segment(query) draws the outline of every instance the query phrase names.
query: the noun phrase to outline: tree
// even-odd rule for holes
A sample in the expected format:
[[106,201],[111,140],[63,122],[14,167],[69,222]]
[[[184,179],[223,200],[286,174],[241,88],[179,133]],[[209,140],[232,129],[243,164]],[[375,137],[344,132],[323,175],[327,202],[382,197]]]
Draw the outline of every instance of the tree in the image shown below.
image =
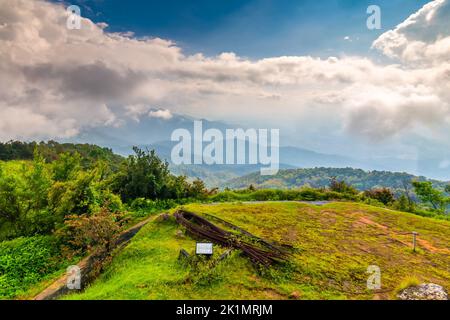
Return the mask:
[[423,203],[431,205],[434,210],[441,212],[445,212],[447,204],[449,203],[449,198],[444,195],[444,193],[434,188],[433,187],[432,182],[428,181],[421,182],[417,181],[412,182],[416,194]]
[[64,223],[64,227],[57,232],[57,235],[66,243],[70,245],[72,254],[80,254],[85,252],[96,253],[103,250],[110,251],[119,234],[119,233],[126,221],[122,213],[112,213],[105,206],[97,212],[93,214],[75,215],[68,216]]
[[80,171],[75,179],[64,182],[55,182],[52,187],[49,194],[49,205],[53,212],[62,220],[67,215],[92,213],[99,210],[98,209],[102,206],[100,192],[101,194],[101,185],[99,180],[98,171],[96,169],[89,171]]
[[411,179],[403,179],[402,182],[402,184],[404,192],[404,197],[406,197],[408,204],[409,210],[407,211],[413,211],[415,204],[410,194],[411,185],[412,185]]
[[332,177],[330,183],[330,190],[335,192],[342,193],[350,194],[354,195],[358,193],[358,191],[352,186],[348,184],[344,181],[337,180],[337,178],[336,177]]
[[194,198],[201,198],[205,197],[208,193],[208,191],[206,187],[204,182],[200,179],[197,178],[197,179],[193,181],[189,189],[189,195],[187,196]]
[[365,191],[364,194],[366,197],[371,198],[377,200],[385,205],[391,204],[395,200],[393,192],[388,188],[380,188],[378,189],[374,189]]
[[170,177],[170,172],[168,168],[168,163],[161,160],[157,157],[154,150],[150,151],[143,151],[137,147],[133,147],[134,155],[129,156],[127,160],[124,162],[115,178],[113,190],[120,194],[124,202],[139,198],[155,199],[169,197],[167,184]]
[[447,185],[445,188],[445,192],[450,194],[450,185]]
[[60,181],[64,182],[75,178],[77,173],[81,168],[81,160],[80,153],[76,152],[72,154],[67,152],[60,155],[59,159],[55,160],[52,164],[53,174],[53,179],[56,181]]
[[0,168],[0,219],[10,222],[14,223],[18,221],[21,217],[24,210],[22,201],[21,196],[19,184],[17,180],[10,176],[6,176]]

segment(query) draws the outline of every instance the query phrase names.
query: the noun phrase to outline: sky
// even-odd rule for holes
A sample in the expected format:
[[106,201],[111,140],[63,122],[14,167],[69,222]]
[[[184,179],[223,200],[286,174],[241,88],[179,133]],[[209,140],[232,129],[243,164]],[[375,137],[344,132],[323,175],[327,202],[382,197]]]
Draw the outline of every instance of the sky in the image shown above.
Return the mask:
[[[232,0],[222,1],[200,0],[195,1],[177,0],[160,1],[82,0],[69,2],[82,7],[83,15],[97,22],[105,22],[110,26],[105,30],[113,32],[123,32],[132,31],[138,36],[152,36],[173,40],[188,54],[200,52],[209,56],[231,51],[238,55],[254,59],[272,56],[295,55],[312,55],[325,57],[329,55],[368,53],[372,42],[385,30],[391,29],[425,4],[430,0],[387,0],[383,1],[363,0],[328,0],[324,1],[310,0],[297,1],[289,0]],[[383,8],[383,29],[367,33],[366,22],[366,8],[373,3]],[[352,42],[343,40],[347,36],[351,38]]]
[[[376,158],[429,159],[443,170],[450,168],[450,0],[419,1],[411,0],[367,1],[363,0],[289,1],[285,0],[167,1],[74,0],[70,2],[35,0],[0,0],[0,140],[20,139],[33,140],[75,137],[87,128],[103,127],[113,129],[146,117],[168,118],[176,114],[240,124],[247,127],[281,129],[281,145],[293,145],[321,152]],[[80,5],[82,18],[80,30],[68,29],[66,7],[70,4]],[[374,4],[381,8],[381,30],[369,30],[366,25],[368,6]]]

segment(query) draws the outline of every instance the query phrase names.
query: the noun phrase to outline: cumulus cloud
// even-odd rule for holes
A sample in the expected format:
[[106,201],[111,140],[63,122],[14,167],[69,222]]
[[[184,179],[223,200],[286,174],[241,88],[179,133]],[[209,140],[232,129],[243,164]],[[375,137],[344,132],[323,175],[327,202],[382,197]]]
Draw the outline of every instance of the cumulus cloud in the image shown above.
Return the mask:
[[426,64],[435,64],[449,61],[450,53],[450,0],[436,0],[427,4],[417,12],[412,15],[394,29],[387,32],[381,36],[373,43],[373,47],[380,50],[389,57],[401,59],[405,62],[420,62]]
[[157,118],[165,120],[168,120],[172,118],[173,116],[170,110],[164,109],[166,110],[160,109],[158,110],[153,110],[148,113],[148,116],[151,118]]
[[119,126],[129,119],[137,121],[143,117],[170,119],[174,112],[220,119],[265,119],[270,121],[301,118],[304,114],[326,109],[326,115],[333,114],[348,132],[378,140],[418,126],[434,127],[449,122],[450,78],[448,15],[449,0],[435,0],[396,28],[384,34],[374,42],[374,47],[391,57],[400,59],[402,63],[379,65],[364,57],[332,57],[325,59],[306,56],[273,57],[253,61],[229,52],[210,58],[201,54],[187,55],[172,41],[156,38],[137,38],[131,33],[107,33],[103,23],[96,24],[87,19],[82,19],[82,30],[67,30],[66,25],[67,13],[61,5],[37,0],[0,0],[0,135],[0,139],[33,139],[67,137],[75,135],[84,128],[95,126]]

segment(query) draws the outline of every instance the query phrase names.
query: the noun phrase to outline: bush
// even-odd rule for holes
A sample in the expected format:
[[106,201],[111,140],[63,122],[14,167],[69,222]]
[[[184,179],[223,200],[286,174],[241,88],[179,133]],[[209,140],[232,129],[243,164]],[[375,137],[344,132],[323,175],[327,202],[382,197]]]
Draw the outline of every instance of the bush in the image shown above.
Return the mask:
[[86,253],[97,253],[105,250],[109,252],[113,245],[126,221],[122,213],[111,213],[106,206],[98,212],[91,215],[70,215],[64,224],[64,227],[58,230],[57,234],[62,243],[64,243],[69,257]]
[[378,188],[380,189],[376,189],[368,190],[364,192],[364,196],[368,198],[374,199],[384,204],[384,205],[388,205],[394,202],[395,198],[394,197],[394,193],[388,188]]
[[60,247],[57,239],[53,236],[33,236],[35,237],[19,238],[9,241],[4,241],[0,243],[0,299],[5,298],[11,298],[25,291],[33,285],[42,280],[42,278],[64,267],[60,254]]
[[214,195],[209,198],[211,202],[225,202],[240,201],[244,201],[248,200],[246,196],[237,193],[232,191],[224,191],[218,193]]
[[142,217],[151,214],[159,212],[173,208],[181,204],[185,204],[189,202],[193,202],[189,198],[177,200],[168,199],[166,200],[153,200],[142,198],[137,198],[131,202],[128,208],[132,211],[134,217],[135,216]]
[[330,182],[329,190],[330,188],[330,190],[335,192],[349,194],[354,195],[358,194],[358,191],[352,186],[348,184],[344,181],[337,180],[335,177],[333,177]]

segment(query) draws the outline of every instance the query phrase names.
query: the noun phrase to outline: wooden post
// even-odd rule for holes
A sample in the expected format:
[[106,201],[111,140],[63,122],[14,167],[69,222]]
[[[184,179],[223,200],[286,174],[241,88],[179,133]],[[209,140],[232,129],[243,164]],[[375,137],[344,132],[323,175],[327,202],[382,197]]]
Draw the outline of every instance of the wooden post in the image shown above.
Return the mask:
[[413,237],[413,251],[416,252],[416,237],[418,234],[418,233],[414,231],[413,233],[412,231]]

